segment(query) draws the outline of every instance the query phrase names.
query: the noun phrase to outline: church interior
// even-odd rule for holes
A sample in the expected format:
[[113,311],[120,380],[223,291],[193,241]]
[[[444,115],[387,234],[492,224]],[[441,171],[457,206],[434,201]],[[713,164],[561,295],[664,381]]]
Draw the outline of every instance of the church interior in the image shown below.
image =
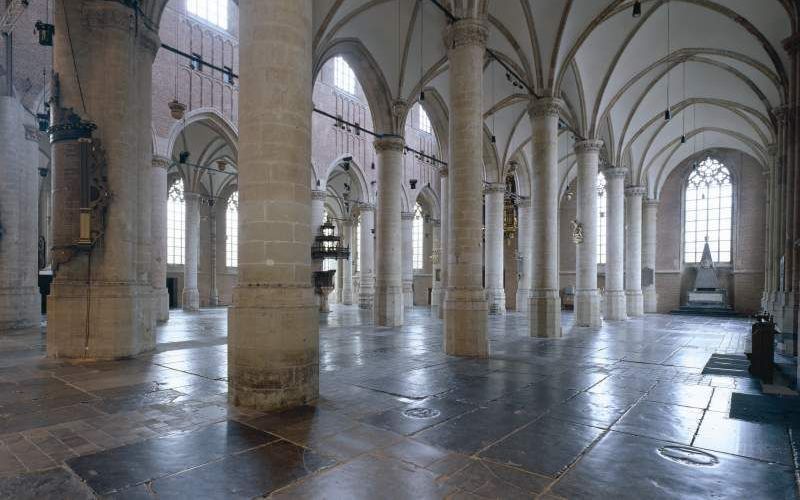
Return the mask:
[[800,287],[800,0],[0,0],[0,499],[460,498],[800,499],[800,409],[798,351]]

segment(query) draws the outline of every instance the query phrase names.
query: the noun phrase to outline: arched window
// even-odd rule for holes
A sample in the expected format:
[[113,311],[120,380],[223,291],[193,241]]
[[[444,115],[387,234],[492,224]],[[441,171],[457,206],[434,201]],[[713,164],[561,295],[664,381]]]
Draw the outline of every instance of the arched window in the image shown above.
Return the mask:
[[182,179],[178,179],[171,186],[168,191],[167,216],[167,264],[181,265],[184,263],[185,225],[185,217],[184,184]]
[[339,89],[350,94],[355,94],[355,76],[353,71],[344,59],[343,57],[338,56],[334,58],[334,85]]
[[424,220],[421,207],[418,203],[415,208],[414,218],[412,224],[412,235],[413,257],[413,268],[417,270],[423,269],[424,265],[423,249],[424,247]]
[[685,190],[684,229],[684,260],[687,264],[700,262],[706,240],[708,243],[714,263],[726,263],[731,262],[732,235],[733,194],[730,170],[716,159],[709,157],[700,162],[688,178]]
[[187,0],[186,3],[188,12],[193,15],[211,23],[225,30],[228,30],[228,0]]
[[238,267],[238,191],[231,193],[227,203],[226,216],[226,267]]
[[418,117],[419,115],[419,130],[428,134],[432,133],[432,128],[430,120],[428,114],[422,106],[418,106],[419,112]]
[[[360,260],[361,238],[361,221],[360,217],[359,217],[355,226],[355,247],[356,245],[355,253],[356,257],[353,263],[353,273],[359,273],[360,269]],[[353,253],[351,250],[351,256]]]
[[598,195],[597,212],[597,264],[606,264],[606,238],[607,230],[606,226],[607,216],[607,200],[606,181],[605,177],[602,173],[598,173],[597,178],[597,191]]

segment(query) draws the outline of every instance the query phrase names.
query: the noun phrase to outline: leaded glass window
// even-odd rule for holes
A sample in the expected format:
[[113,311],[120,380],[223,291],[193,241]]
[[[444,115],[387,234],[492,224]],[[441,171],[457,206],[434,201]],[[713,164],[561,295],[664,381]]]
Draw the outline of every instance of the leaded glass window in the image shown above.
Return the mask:
[[413,265],[413,269],[418,270],[422,270],[424,266],[424,258],[423,254],[424,242],[424,219],[420,205],[417,203],[415,210],[412,226]]
[[714,263],[727,263],[731,262],[732,236],[733,194],[731,175],[729,169],[716,159],[709,157],[699,163],[688,178],[685,190],[684,225],[684,262],[689,263],[698,263],[701,259],[705,243],[707,240]]
[[168,191],[167,212],[167,264],[181,265],[184,264],[185,227],[185,215],[184,184],[182,179],[178,179],[170,187]]
[[598,173],[597,178],[597,216],[596,220],[597,226],[597,240],[596,244],[597,252],[597,264],[606,264],[606,253],[607,243],[606,241],[607,229],[606,225],[607,221],[607,198],[606,181],[605,177],[602,173]]
[[238,192],[233,192],[228,200],[226,212],[226,267],[238,267]]

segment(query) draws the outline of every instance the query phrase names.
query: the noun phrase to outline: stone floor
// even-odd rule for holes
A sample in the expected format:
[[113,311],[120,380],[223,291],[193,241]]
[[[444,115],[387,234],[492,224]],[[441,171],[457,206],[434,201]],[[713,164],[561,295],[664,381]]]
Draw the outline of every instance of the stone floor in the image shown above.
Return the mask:
[[491,359],[481,360],[449,358],[441,352],[441,323],[427,308],[408,311],[406,325],[399,329],[373,328],[366,314],[356,308],[339,306],[323,320],[321,331],[321,397],[317,405],[280,414],[263,414],[229,407],[226,401],[226,311],[218,308],[188,315],[174,310],[170,322],[159,329],[156,353],[119,362],[69,363],[43,359],[44,337],[39,331],[0,335],[0,498],[176,498],[207,499],[271,496],[284,498],[721,498],[798,499],[800,407],[797,397],[762,395],[760,384],[749,378],[701,373],[712,353],[741,354],[749,327],[745,320],[658,315],[605,325],[599,330],[572,327],[572,315],[564,314],[565,338],[554,340],[528,338],[526,317],[513,313],[490,319]]

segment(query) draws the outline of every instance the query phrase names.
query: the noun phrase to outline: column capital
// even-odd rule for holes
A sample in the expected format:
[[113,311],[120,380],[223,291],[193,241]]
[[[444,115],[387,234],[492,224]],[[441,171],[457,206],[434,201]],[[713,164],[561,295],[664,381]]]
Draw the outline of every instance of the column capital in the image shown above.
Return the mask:
[[497,193],[505,193],[505,184],[501,183],[487,183],[484,187],[484,194]]
[[644,208],[657,209],[660,202],[660,201],[656,199],[652,199],[648,198],[643,201]]
[[613,167],[613,166],[602,170],[602,172],[607,179],[613,179],[611,178],[620,179],[624,179],[624,178],[628,171],[628,169],[624,167]]
[[440,227],[441,223],[440,219],[431,218],[430,221],[433,227]]
[[625,190],[625,197],[634,197],[638,196],[640,197],[646,194],[646,188],[643,186],[628,186]]
[[781,42],[785,50],[791,55],[797,53],[800,48],[800,33],[795,33]]
[[194,192],[195,191],[184,190],[183,196],[185,201],[193,200],[197,200],[201,197],[200,193]]
[[439,170],[438,172],[440,176],[445,178],[448,177],[449,173],[448,167],[444,166],[442,166]]
[[576,154],[589,153],[599,153],[603,145],[603,141],[598,139],[590,139],[577,142],[574,145],[574,149]]
[[401,220],[408,221],[413,221],[414,217],[415,217],[415,213],[411,212],[401,212]]
[[361,203],[360,202],[359,207],[360,212],[374,212],[375,210],[375,205],[368,203]]
[[772,112],[776,119],[780,124],[786,124],[789,118],[791,107],[785,104],[778,106],[772,108]]
[[373,143],[376,152],[380,153],[386,151],[404,152],[405,142],[403,137],[394,135],[385,135],[375,139]]
[[153,156],[152,161],[152,168],[160,168],[166,170],[170,167],[171,161],[167,158],[160,156]]
[[516,204],[518,208],[530,208],[532,205],[532,201],[530,197],[520,197],[519,199],[518,197]]
[[323,201],[325,200],[327,196],[327,192],[323,190],[311,190],[311,199],[315,201]]
[[484,21],[472,18],[457,20],[444,29],[444,42],[447,50],[453,50],[467,46],[476,46],[481,48],[485,48],[488,38],[488,30]]
[[528,110],[531,117],[543,117],[552,116],[558,117],[560,113],[560,110],[563,105],[563,101],[560,99],[552,97],[543,97],[541,98],[531,100]]
[[40,133],[38,128],[30,125],[25,125],[25,136],[26,140],[35,142],[39,142],[40,138]]

